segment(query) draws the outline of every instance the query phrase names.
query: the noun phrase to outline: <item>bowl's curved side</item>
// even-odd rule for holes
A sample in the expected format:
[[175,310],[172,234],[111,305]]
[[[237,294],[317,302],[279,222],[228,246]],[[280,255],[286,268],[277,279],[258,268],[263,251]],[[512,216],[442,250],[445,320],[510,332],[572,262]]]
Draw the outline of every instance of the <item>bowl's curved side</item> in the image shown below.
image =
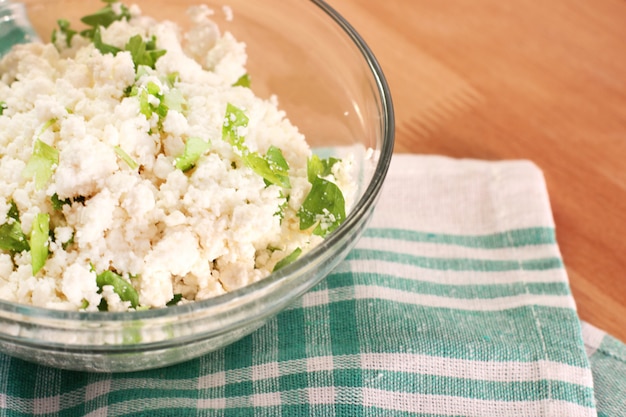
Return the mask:
[[[305,256],[259,282],[216,298],[166,309],[123,313],[92,313],[57,311],[18,305],[0,301],[0,350],[8,354],[45,365],[76,370],[113,372],[156,368],[190,359],[227,345],[247,335],[286,308],[330,273],[345,258],[365,229],[372,215],[392,157],[395,131],[392,100],[384,75],[374,55],[352,26],[324,1],[269,0],[252,4],[246,0],[229,0],[235,15],[234,21],[218,16],[225,28],[247,43],[254,91],[261,96],[275,93],[290,119],[301,128],[315,148],[357,147],[363,151],[358,153],[359,189],[356,204],[344,223],[324,241]],[[277,27],[277,16],[297,20],[286,34]],[[65,9],[71,6],[86,9],[76,0],[61,0],[49,3]],[[52,13],[44,10],[46,16],[30,15],[35,25],[48,25]],[[185,0],[170,6],[178,15],[194,1]],[[170,13],[169,9],[159,11],[145,1],[145,13]],[[207,0],[210,5],[221,8],[221,0]]]

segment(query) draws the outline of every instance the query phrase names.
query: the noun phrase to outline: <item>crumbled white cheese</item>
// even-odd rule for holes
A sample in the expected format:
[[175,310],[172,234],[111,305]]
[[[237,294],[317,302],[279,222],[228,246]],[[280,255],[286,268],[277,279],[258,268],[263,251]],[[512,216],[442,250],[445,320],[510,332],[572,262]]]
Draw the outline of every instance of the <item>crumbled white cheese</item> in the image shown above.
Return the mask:
[[[104,54],[78,33],[67,46],[64,33],[59,33],[56,44],[20,44],[0,60],[0,99],[5,103],[0,121],[0,225],[16,221],[7,217],[12,203],[19,212],[21,227],[27,238],[38,213],[50,214],[49,256],[43,268],[33,276],[30,251],[15,253],[0,249],[0,299],[50,308],[96,311],[105,300],[110,312],[132,309],[132,302],[122,300],[112,285],[97,286],[96,277],[103,271],[114,271],[137,291],[140,307],[163,307],[178,293],[187,301],[204,299],[245,286],[270,274],[275,264],[298,247],[306,251],[322,239],[300,229],[296,213],[312,186],[307,179],[307,158],[312,154],[304,138],[279,109],[276,98],[260,99],[249,89],[232,85],[246,73],[246,47],[229,33],[222,33],[209,18],[212,12],[203,6],[191,10],[192,24],[187,33],[171,22],[156,22],[131,6],[131,20],[117,21],[101,31],[102,42],[124,49],[129,37],[156,38],[156,48],[168,51],[157,60],[155,68],[136,68],[130,51]],[[239,130],[249,151],[264,155],[272,145],[279,148],[288,164],[291,187],[288,202],[279,185],[267,185],[261,176],[242,162],[242,151],[221,137],[225,111],[228,103],[244,110],[250,122]],[[33,177],[22,175],[38,140],[58,151],[51,178],[43,189],[38,188]],[[210,147],[188,172],[176,168],[176,158],[183,154],[188,138],[202,138]],[[347,189],[351,188],[350,162],[335,164],[333,181]],[[145,105],[155,109],[170,98],[181,108],[170,108],[166,116],[146,113]],[[335,218],[322,216],[323,228]],[[233,18],[231,9],[222,9],[227,19]],[[283,220],[276,214],[287,205]],[[145,93],[156,86],[160,95]],[[61,207],[53,208],[54,198]]]

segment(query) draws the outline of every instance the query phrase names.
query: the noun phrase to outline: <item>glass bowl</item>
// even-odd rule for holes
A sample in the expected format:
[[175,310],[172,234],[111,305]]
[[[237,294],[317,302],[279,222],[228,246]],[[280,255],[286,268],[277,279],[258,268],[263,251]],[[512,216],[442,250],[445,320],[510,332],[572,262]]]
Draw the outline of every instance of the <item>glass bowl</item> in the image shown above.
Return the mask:
[[[0,301],[0,352],[48,366],[75,370],[108,372],[140,370],[161,367],[190,359],[232,343],[255,330],[318,283],[344,259],[366,227],[376,205],[393,152],[394,132],[393,109],[389,90],[380,67],[371,51],[350,24],[322,0],[208,0],[203,2],[216,11],[213,18],[222,31],[230,31],[238,40],[246,42],[253,92],[262,97],[277,95],[280,107],[307,138],[313,148],[326,153],[348,148],[355,154],[357,195],[354,206],[343,224],[308,254],[257,283],[212,299],[161,309],[119,313],[69,312],[41,308]],[[74,21],[104,6],[102,2],[93,0],[24,0],[29,18],[41,39],[48,40],[58,17]],[[153,1],[127,1],[139,5],[145,15],[176,21],[182,25],[188,21],[186,10],[198,1]],[[229,18],[231,9],[235,19]]]

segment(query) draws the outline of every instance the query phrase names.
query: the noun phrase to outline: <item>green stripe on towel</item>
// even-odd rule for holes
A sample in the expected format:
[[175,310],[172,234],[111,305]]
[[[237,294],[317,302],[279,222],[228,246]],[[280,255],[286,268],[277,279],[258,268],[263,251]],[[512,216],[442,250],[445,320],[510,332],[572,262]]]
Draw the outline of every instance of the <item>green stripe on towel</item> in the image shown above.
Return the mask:
[[458,235],[424,232],[403,229],[383,228],[372,228],[365,231],[364,237],[383,238],[419,242],[425,242],[449,245],[455,245],[475,248],[492,249],[519,247],[533,245],[539,245],[556,244],[555,232],[553,228],[536,227],[538,228],[531,228],[512,230],[504,232],[485,235]]

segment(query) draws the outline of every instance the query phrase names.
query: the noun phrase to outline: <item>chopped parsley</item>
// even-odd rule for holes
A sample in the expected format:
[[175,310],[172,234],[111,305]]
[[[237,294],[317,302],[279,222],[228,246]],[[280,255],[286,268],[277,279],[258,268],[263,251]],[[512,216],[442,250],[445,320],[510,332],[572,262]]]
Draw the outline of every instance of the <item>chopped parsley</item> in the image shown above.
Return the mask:
[[42,269],[45,264],[49,254],[50,218],[49,214],[45,213],[38,213],[33,222],[30,240],[32,267],[33,276],[35,275]]
[[210,145],[208,142],[196,137],[189,137],[185,144],[184,153],[175,159],[175,166],[182,171],[185,172],[193,168],[200,157],[209,149]]
[[244,164],[250,168],[264,179],[267,185],[273,184],[289,189],[291,186],[288,173],[289,167],[280,149],[271,145],[264,157],[256,152],[251,152],[245,144],[245,137],[244,133],[247,128],[249,120],[243,111],[228,102],[222,130],[222,138],[230,143],[241,155]]
[[5,109],[9,108],[8,107],[5,101],[0,101],[0,115],[3,115]]
[[141,87],[133,86],[130,91],[129,96],[138,96],[140,111],[149,121],[152,117],[154,113],[158,114],[159,121],[160,126],[170,110],[177,111],[183,113],[187,104],[182,92],[176,88],[172,88],[164,94],[158,84],[150,80],[145,86]]
[[64,205],[70,205],[74,202],[76,202],[84,204],[87,198],[83,196],[72,197],[74,198],[68,198],[61,200],[58,194],[54,193],[50,198],[50,200],[53,210],[58,211],[62,211]]
[[103,0],[107,5],[94,13],[81,18],[81,22],[89,27],[81,32],[72,29],[69,21],[65,19],[60,19],[57,21],[58,29],[54,29],[52,35],[52,42],[57,43],[59,33],[64,34],[67,47],[71,46],[72,39],[77,33],[93,42],[95,48],[99,50],[102,54],[116,54],[122,51],[128,51],[131,55],[136,69],[143,65],[154,69],[157,60],[167,52],[163,50],[156,49],[156,39],[154,36],[146,41],[140,35],[136,35],[130,38],[123,49],[106,43],[102,39],[101,28],[108,28],[114,21],[130,20],[131,16],[130,11],[126,5],[119,4],[119,14],[113,6],[118,0]]
[[135,161],[119,146],[115,146],[114,149],[115,153],[133,170],[137,169],[140,165]]
[[64,205],[66,205],[71,204],[71,200],[69,198],[64,200],[60,199],[57,193],[55,193],[51,196],[50,200],[54,211],[62,211]]
[[30,250],[30,246],[26,237],[22,230],[18,211],[14,202],[11,202],[9,210],[7,214],[6,221],[4,224],[0,225],[0,250],[8,251],[11,253],[18,253]]
[[233,85],[234,86],[240,86],[248,88],[250,88],[251,84],[251,82],[249,74],[245,73],[247,74],[242,75]]
[[322,159],[318,156],[314,154],[310,158],[307,163],[307,169],[308,179],[311,184],[318,176],[323,178],[332,175],[332,167],[340,160],[332,157],[326,159]]
[[148,42],[144,41],[140,35],[136,35],[131,37],[125,46],[125,50],[130,52],[136,68],[143,65],[154,69],[157,60],[167,52],[164,50],[156,50],[156,38],[154,35]]
[[57,20],[58,29],[54,29],[52,33],[51,39],[53,44],[56,44],[58,40],[58,34],[61,33],[65,36],[65,42],[67,47],[70,47],[72,39],[78,32],[75,30],[71,29],[71,24],[66,18]]
[[59,162],[59,153],[56,149],[45,143],[39,139],[36,139],[34,146],[33,153],[22,173],[25,178],[29,178],[34,177],[36,189],[40,190],[46,185],[52,176],[55,168]]
[[179,294],[174,294],[173,299],[166,303],[167,304],[165,305],[169,307],[177,305],[182,299],[182,294],[178,293]]
[[[101,26],[106,28],[116,21],[123,20],[128,20],[131,18],[130,11],[124,4],[120,4],[120,13],[118,14],[114,9],[113,4],[117,3],[117,0],[103,0],[107,5],[94,13],[81,18],[81,22],[93,28],[96,28]],[[88,33],[86,30],[84,33]]]
[[274,268],[273,267],[273,272],[274,272],[292,263],[300,256],[302,252],[301,248],[296,248],[295,250],[284,258],[277,262]]
[[92,40],[95,48],[99,50],[103,54],[111,54],[115,55],[122,50],[115,46],[108,44],[104,43],[101,37],[101,30],[99,26],[94,29]]
[[[103,286],[109,285],[113,287],[113,291],[119,296],[122,301],[130,301],[131,307],[136,308],[139,304],[139,296],[136,290],[130,283],[117,273],[110,271],[105,271],[97,275],[96,279],[96,283],[101,293]],[[108,307],[103,297],[104,303],[100,303],[99,310],[107,310]]]
[[320,160],[315,154],[308,162],[307,166],[308,170],[309,181],[312,185],[311,189],[297,213],[300,220],[300,229],[305,230],[314,226],[313,234],[318,235],[323,237],[334,230],[344,221],[346,216],[345,209],[345,199],[339,187],[334,183],[322,177],[329,175],[332,167],[337,161],[327,160]]

